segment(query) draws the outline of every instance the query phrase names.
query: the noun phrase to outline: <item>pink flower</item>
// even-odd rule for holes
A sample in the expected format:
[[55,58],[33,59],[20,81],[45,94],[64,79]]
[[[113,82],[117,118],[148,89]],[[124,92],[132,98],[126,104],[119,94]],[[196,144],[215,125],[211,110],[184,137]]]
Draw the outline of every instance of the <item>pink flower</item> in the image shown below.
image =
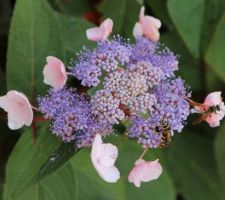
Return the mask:
[[221,92],[212,92],[214,93],[210,93],[205,99],[204,104],[203,102],[202,106],[197,106],[198,109],[202,112],[207,112],[208,109],[212,106],[219,106],[219,109],[221,110],[218,110],[209,114],[207,114],[207,118],[205,120],[211,127],[215,127],[220,125],[220,120],[224,118],[225,114],[225,106],[223,100],[222,102]]
[[102,22],[99,27],[91,28],[86,31],[87,37],[90,40],[95,41],[106,40],[111,33],[112,31],[113,25],[113,21],[109,18],[108,18]]
[[43,71],[44,79],[44,83],[49,85],[56,89],[60,89],[63,88],[67,80],[67,73],[64,65],[62,61],[57,58],[52,56],[48,56],[47,59],[47,66],[46,64]]
[[144,15],[145,7],[142,7],[140,13],[139,18],[139,22],[136,23],[133,30],[133,34],[135,38],[141,37],[143,35],[149,39],[154,42],[156,42],[158,41],[160,36],[159,29],[161,26],[161,21],[151,16],[146,16]]
[[134,183],[134,184],[136,187],[140,187],[142,181],[143,182],[148,182],[152,180],[158,179],[162,172],[162,168],[159,162],[158,163],[158,159],[154,161],[146,161],[142,159],[138,159],[135,163],[135,165],[133,169],[131,171],[128,178],[129,182]]
[[118,151],[117,147],[109,143],[105,144],[102,141],[101,135],[97,134],[94,140],[92,147],[91,154],[91,158],[93,165],[100,176],[106,181],[112,183],[116,182],[120,177],[120,173],[118,169],[114,166],[114,164],[116,160],[118,155]]
[[7,113],[8,111],[8,125],[10,129],[15,130],[21,128],[23,125],[30,126],[32,122],[33,118],[33,113],[32,108],[27,98],[23,93],[12,90],[7,93],[7,95],[0,97],[0,107],[4,109]]

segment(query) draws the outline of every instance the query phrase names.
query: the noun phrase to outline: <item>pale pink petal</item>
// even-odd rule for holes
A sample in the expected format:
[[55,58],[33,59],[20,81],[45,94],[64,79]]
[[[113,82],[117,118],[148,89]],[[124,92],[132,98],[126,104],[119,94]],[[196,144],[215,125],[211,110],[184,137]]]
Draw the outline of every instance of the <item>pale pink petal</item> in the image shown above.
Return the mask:
[[8,111],[8,125],[10,129],[15,130],[20,128],[25,125],[28,126],[30,126],[32,122],[33,118],[33,112],[30,104],[26,96],[22,93],[12,90],[7,93],[7,95],[0,97],[0,107],[2,107],[7,113]]
[[113,25],[113,21],[109,18],[105,19],[107,20],[104,20],[100,26],[101,29],[102,27],[104,31],[104,35],[102,39],[102,40],[106,40],[108,37],[112,32]]
[[140,10],[139,19],[140,21],[144,18],[145,14],[144,16],[145,11],[145,7],[143,5]]
[[159,162],[157,161],[159,160],[154,160],[156,161],[149,161],[148,160],[147,165],[145,169],[143,174],[142,179],[143,182],[147,182],[153,180],[158,179],[162,172],[162,168]]
[[105,181],[110,182],[112,183],[117,181],[119,179],[120,175],[119,171],[118,170],[114,165],[115,162],[118,155],[118,151],[117,147],[109,143],[105,144],[103,143],[100,135],[98,133],[95,137],[92,147],[91,153],[91,157],[92,163],[96,170],[99,174]]
[[137,22],[134,27],[133,30],[133,35],[136,39],[142,36],[143,34],[143,30],[141,24]]
[[209,115],[205,120],[209,125],[211,127],[216,127],[220,125],[220,118],[218,114],[213,113]]
[[221,102],[220,105],[220,111],[217,111],[214,113],[209,114],[205,120],[211,127],[216,127],[220,125],[220,120],[222,120],[224,118],[225,114],[225,107],[224,102]]
[[129,174],[128,179],[129,182],[134,183],[134,184],[136,187],[140,187],[141,183],[140,173],[141,175],[142,173],[142,165],[146,163],[145,162],[143,159],[140,159],[135,162],[135,166],[131,171]]
[[161,29],[161,21],[158,19],[151,16],[147,16],[145,17],[150,18],[151,21],[155,28],[159,29],[160,27]]
[[86,34],[88,39],[92,41],[98,41],[103,40],[103,39],[105,36],[105,31],[104,29],[96,28],[91,28],[87,30],[86,29]]
[[103,145],[103,142],[101,136],[98,134],[96,134],[94,141],[93,141],[91,153],[91,157],[93,157],[93,158],[98,156],[101,145],[102,143]]
[[144,31],[144,35],[149,39],[154,42],[155,42],[159,41],[160,37],[160,33],[159,33],[158,29],[152,27],[152,28],[147,29]]
[[63,88],[67,80],[67,73],[64,65],[62,61],[57,58],[52,56],[48,56],[47,59],[47,66],[46,64],[43,71],[44,79],[44,83],[49,85],[56,89],[60,89]]
[[155,18],[151,16],[144,15],[145,8],[143,6],[140,11],[139,20],[139,22],[142,28],[143,35],[149,39],[154,42],[157,42],[159,40],[160,36],[159,29],[161,26],[161,22],[160,20]]
[[208,95],[205,100],[204,103],[206,105],[212,106],[213,105],[218,105],[220,104],[222,100],[221,96],[221,92],[220,91],[218,92],[213,92]]
[[118,151],[117,147],[109,143],[101,145],[101,149],[99,155],[101,158],[101,164],[103,164],[105,166],[110,166],[114,165],[118,155]]
[[106,40],[111,33],[112,31],[113,25],[113,21],[109,18],[107,18],[107,19],[103,21],[99,27],[91,28],[86,31],[87,37],[90,40],[95,41]]
[[99,165],[96,169],[99,174],[103,180],[107,181],[105,182],[113,183],[117,182],[120,177],[120,173],[118,169],[114,166],[109,166]]
[[148,29],[149,27],[153,27],[157,29],[159,29],[161,26],[161,21],[158,19],[151,16],[144,16],[140,22],[143,27],[144,30],[145,28]]
[[161,166],[158,162],[158,160],[154,161],[145,161],[141,159],[140,159],[136,161],[135,166],[131,171],[128,177],[129,182],[134,183],[134,184],[136,187],[140,187],[142,181],[143,182],[149,182],[149,181],[157,179],[161,175],[162,171],[162,167]]
[[103,143],[100,135],[98,134],[97,134],[94,141],[92,146],[91,157],[93,161],[94,162],[98,161],[98,164],[101,164],[105,166],[110,166],[114,165],[114,164],[116,160],[118,155],[118,151],[117,147],[109,143],[105,144]]

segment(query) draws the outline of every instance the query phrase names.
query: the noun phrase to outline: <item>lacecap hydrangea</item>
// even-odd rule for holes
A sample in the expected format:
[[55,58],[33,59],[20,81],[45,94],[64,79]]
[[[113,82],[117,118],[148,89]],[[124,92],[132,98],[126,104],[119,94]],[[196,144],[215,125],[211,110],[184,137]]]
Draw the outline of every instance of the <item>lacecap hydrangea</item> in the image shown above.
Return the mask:
[[70,73],[77,79],[81,81],[81,85],[92,88],[97,87],[96,92],[91,96],[84,94],[80,95],[73,89],[64,88],[60,90],[50,90],[47,96],[39,98],[39,110],[48,118],[52,120],[52,131],[66,142],[76,141],[79,147],[91,145],[96,134],[105,135],[114,133],[113,127],[117,124],[125,126],[128,137],[136,139],[139,143],[145,147],[155,148],[160,147],[164,131],[162,126],[162,122],[166,123],[170,128],[171,134],[182,131],[186,120],[190,112],[189,104],[185,98],[190,96],[190,92],[181,77],[175,76],[175,71],[178,70],[178,59],[176,55],[167,48],[142,36],[137,39],[135,45],[119,36],[115,36],[112,40],[99,41],[96,48],[92,50],[85,48],[70,65]]
[[[159,29],[161,25],[160,20],[144,14],[144,8],[142,6],[139,17],[139,21],[135,24],[133,32],[136,42],[132,43],[128,40],[116,34],[111,40],[107,38],[112,31],[113,21],[109,18],[103,21],[99,27],[88,29],[86,33],[89,40],[96,41],[98,45],[93,49],[84,48],[70,63],[67,70],[62,61],[53,56],[48,56],[43,72],[44,82],[52,87],[45,96],[38,96],[38,107],[32,106],[26,96],[22,93],[14,90],[10,91],[4,96],[0,97],[0,105],[8,114],[8,124],[11,129],[20,129],[23,125],[36,127],[37,116],[33,114],[33,109],[42,113],[45,119],[51,121],[51,132],[66,143],[73,143],[75,149],[85,147],[92,146],[91,155],[92,163],[99,174],[106,182],[116,182],[120,176],[119,170],[114,166],[118,153],[117,147],[109,143],[105,144],[102,140],[104,136],[112,134],[121,134],[135,140],[145,149],[136,162],[128,177],[129,182],[134,183],[135,187],[140,187],[141,182],[147,182],[158,178],[162,172],[162,168],[158,160],[146,162],[143,158],[149,148],[163,148],[170,145],[173,135],[182,131],[186,123],[187,118],[192,111],[199,115],[198,122],[205,121],[212,127],[218,126],[225,114],[225,106],[219,91],[210,93],[205,99],[204,103],[199,103],[191,100],[191,91],[182,78],[176,75],[179,65],[178,56],[159,42]],[[66,84],[68,77],[79,80],[83,90],[79,90]]]

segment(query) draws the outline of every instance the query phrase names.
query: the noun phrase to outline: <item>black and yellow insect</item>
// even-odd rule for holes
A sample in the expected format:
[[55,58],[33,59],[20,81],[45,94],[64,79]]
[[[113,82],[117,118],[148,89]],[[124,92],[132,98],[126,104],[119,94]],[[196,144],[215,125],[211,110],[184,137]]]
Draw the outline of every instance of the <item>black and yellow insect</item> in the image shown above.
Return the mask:
[[213,113],[218,113],[216,112],[221,110],[221,109],[219,105],[212,105],[214,106],[210,106],[206,111],[200,113],[198,118],[195,120],[193,124],[197,124],[203,121],[204,120]]
[[[213,113],[218,113],[216,112],[221,111],[221,109],[220,105],[214,105],[210,106],[207,110],[201,111],[203,112],[199,111],[198,115],[199,114],[198,118],[193,122],[193,124],[197,124],[203,121]],[[198,108],[204,108],[205,106],[204,104],[196,102],[190,99],[187,99],[190,104],[193,108],[197,107]]]
[[160,125],[162,130],[162,134],[161,143],[160,142],[159,147],[163,148],[168,146],[171,142],[172,132],[171,134],[171,129],[167,121],[163,119],[160,121]]

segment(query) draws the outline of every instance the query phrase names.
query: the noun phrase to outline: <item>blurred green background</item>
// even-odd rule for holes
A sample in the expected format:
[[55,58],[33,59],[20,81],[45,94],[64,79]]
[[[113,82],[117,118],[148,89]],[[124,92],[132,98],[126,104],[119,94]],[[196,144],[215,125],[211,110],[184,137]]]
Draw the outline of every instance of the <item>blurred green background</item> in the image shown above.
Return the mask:
[[[142,5],[146,5],[146,13],[160,19],[162,24],[160,41],[180,56],[180,74],[193,91],[193,99],[201,102],[208,93],[214,91],[222,91],[225,95],[225,0],[219,0],[65,0],[0,0],[0,96],[4,95],[9,89],[14,89],[24,92],[35,106],[35,98],[40,94],[44,94],[48,88],[43,83],[42,70],[45,63],[45,57],[49,55],[55,55],[68,64],[71,58],[85,46],[91,47],[95,44],[86,39],[85,30],[107,17],[113,18],[114,23],[113,34],[119,34],[134,41],[132,34],[133,27],[138,18],[139,10]],[[37,124],[37,140],[35,146],[32,142],[32,129],[28,128],[18,131],[11,131],[7,128],[6,115],[1,109],[0,133],[0,185],[1,197],[5,200],[121,200],[129,199],[180,200],[225,200],[225,122],[218,128],[211,129],[205,122],[198,126],[192,126],[192,117],[182,133],[176,134],[170,146],[164,150],[151,150],[145,159],[152,159],[159,158],[163,166],[163,174],[158,180],[144,184],[138,189],[128,183],[127,178],[129,172],[141,151],[140,146],[135,143],[118,138],[107,138],[119,147],[119,156],[117,164],[121,171],[122,176],[119,182],[115,184],[109,184],[102,181],[93,168],[90,159],[90,149],[82,150],[77,153],[72,144],[67,145],[63,144],[49,132],[48,124]],[[70,84],[77,86],[76,82]]]

